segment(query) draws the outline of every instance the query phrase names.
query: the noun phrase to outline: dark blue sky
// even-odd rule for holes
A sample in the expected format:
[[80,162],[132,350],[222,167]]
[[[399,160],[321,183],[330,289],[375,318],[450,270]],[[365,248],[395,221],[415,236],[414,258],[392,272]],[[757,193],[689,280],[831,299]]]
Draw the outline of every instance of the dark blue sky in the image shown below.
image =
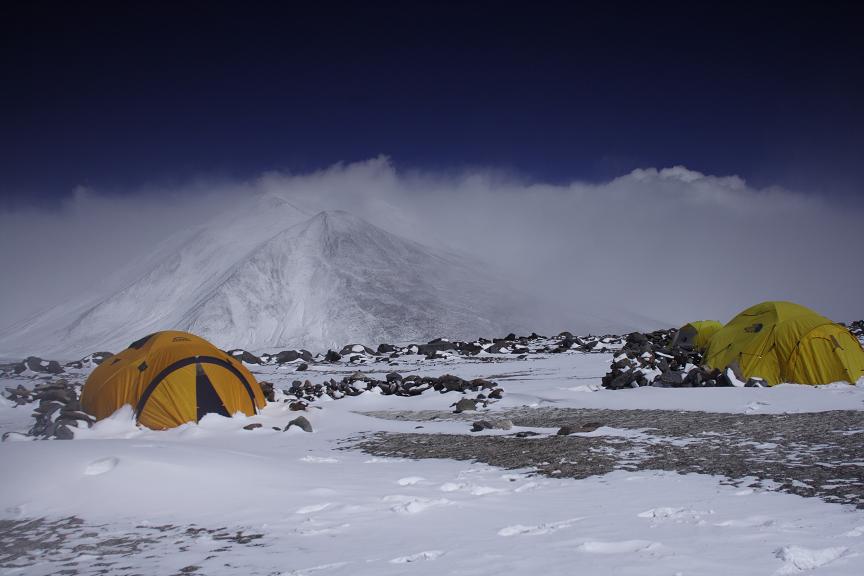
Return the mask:
[[56,201],[80,184],[115,193],[148,185],[171,185],[200,175],[244,178],[272,169],[302,171],[387,153],[399,167],[443,170],[490,165],[551,182],[607,179],[637,167],[682,165],[711,174],[739,174],[758,186],[776,184],[808,192],[856,196],[864,187],[864,37],[861,11],[851,3],[630,3],[380,2],[163,2],[48,2],[34,0],[2,3],[0,45],[0,207]]

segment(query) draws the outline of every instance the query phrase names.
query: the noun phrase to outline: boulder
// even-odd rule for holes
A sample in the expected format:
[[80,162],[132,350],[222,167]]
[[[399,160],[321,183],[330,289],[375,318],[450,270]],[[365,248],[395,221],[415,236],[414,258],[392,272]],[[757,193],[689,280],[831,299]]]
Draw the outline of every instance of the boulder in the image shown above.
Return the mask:
[[298,416],[298,417],[290,421],[287,425],[284,430],[286,431],[292,427],[292,426],[296,426],[308,433],[314,432],[313,431],[311,424],[308,419],[303,416]]
[[293,362],[298,360],[302,360],[305,362],[313,362],[313,355],[307,350],[301,349],[299,350],[287,350],[279,352],[273,356],[273,360],[278,364]]

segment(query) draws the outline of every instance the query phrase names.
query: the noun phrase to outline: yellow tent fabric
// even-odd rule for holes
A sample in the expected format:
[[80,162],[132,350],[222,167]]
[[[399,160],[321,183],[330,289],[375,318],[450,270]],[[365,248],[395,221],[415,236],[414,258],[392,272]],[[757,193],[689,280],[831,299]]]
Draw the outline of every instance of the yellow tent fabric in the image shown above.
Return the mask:
[[152,334],[133,343],[130,347],[104,362],[91,373],[82,390],[81,403],[84,410],[99,419],[108,417],[125,404],[133,406],[138,423],[152,429],[166,429],[188,422],[196,422],[206,413],[217,413],[227,416],[240,412],[252,416],[265,405],[265,397],[256,379],[241,363],[198,336],[180,331],[164,331]]
[[803,306],[794,303],[769,301],[761,303],[741,312],[712,337],[704,359],[707,366],[724,370],[731,366],[742,378],[759,377],[772,385],[783,382],[807,384],[824,384],[839,381],[856,382],[864,373],[864,351],[856,338],[845,328]]
[[691,322],[681,327],[675,337],[673,345],[689,347],[702,352],[706,350],[713,335],[723,327],[723,324],[718,321],[712,320],[705,320]]

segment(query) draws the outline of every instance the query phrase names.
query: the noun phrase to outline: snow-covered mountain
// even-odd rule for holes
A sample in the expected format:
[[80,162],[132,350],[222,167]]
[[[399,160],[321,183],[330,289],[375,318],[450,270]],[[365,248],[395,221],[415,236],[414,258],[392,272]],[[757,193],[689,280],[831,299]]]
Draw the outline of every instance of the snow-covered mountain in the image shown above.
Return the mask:
[[306,347],[317,351],[346,343],[421,340],[439,336],[461,338],[494,335],[524,328],[505,286],[477,262],[428,247],[390,233],[346,212],[334,211],[310,215],[275,196],[221,217],[205,226],[170,239],[144,259],[128,263],[106,262],[105,288],[42,313],[0,334],[0,357],[34,353],[70,359],[100,349],[117,351],[144,334],[171,328],[195,332],[224,347],[242,347],[255,350],[279,347]]

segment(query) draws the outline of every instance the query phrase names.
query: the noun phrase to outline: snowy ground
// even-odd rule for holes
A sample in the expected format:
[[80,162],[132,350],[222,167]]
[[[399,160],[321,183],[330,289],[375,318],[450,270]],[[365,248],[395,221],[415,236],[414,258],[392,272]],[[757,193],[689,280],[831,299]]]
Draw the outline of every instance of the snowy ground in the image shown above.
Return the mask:
[[[506,469],[466,460],[380,457],[356,449],[356,445],[384,433],[437,435],[442,438],[476,436],[462,419],[392,420],[365,414],[380,411],[449,412],[461,394],[430,392],[411,398],[371,394],[314,404],[304,413],[316,431],[278,431],[299,414],[280,402],[251,418],[207,417],[199,424],[162,432],[137,429],[123,412],[68,441],[8,441],[0,444],[0,574],[352,574],[621,574],[864,574],[864,510],[779,491],[769,483],[732,482],[725,476],[644,469],[622,469],[581,479],[549,477],[530,469]],[[308,372],[295,373],[293,366],[252,366],[258,377],[286,389],[296,377],[317,382],[361,370],[381,376],[391,370],[495,379],[505,390],[504,399],[470,419],[493,418],[524,408],[702,411],[729,414],[823,413],[831,421],[836,410],[864,411],[864,384],[810,387],[602,390],[598,382],[609,366],[610,354],[566,354],[425,361],[417,355],[365,366],[313,365]],[[679,439],[619,425],[604,426],[584,436],[604,438],[640,435],[689,449],[686,434]],[[32,407],[15,407],[0,399],[0,431],[27,429]],[[479,433],[493,441],[521,431],[533,431],[548,439],[558,428],[533,425]],[[255,421],[264,425],[254,431],[242,427]],[[844,429],[842,433],[855,437],[864,431]],[[7,378],[2,386],[29,382]]]

